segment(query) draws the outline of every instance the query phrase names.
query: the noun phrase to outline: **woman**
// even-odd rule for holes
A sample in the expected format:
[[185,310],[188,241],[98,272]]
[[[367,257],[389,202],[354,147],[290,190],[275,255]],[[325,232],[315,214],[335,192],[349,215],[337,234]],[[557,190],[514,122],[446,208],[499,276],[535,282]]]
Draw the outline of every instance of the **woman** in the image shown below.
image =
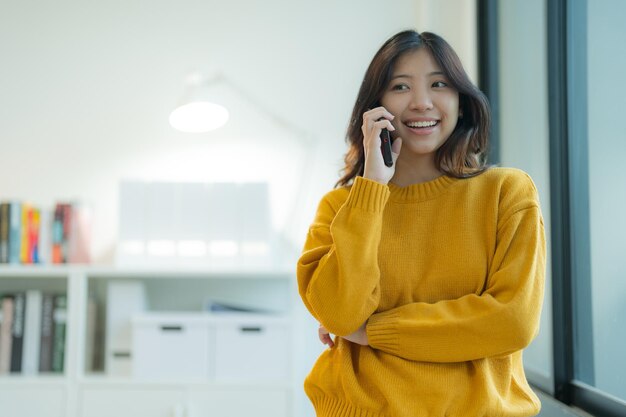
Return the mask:
[[[440,37],[428,32],[403,31],[390,38],[374,56],[361,85],[347,133],[349,145],[343,178],[321,201],[297,268],[299,290],[306,307],[320,323],[319,336],[330,348],[322,353],[304,384],[318,416],[417,417],[532,416],[538,413],[541,405],[525,379],[521,352],[537,334],[543,295],[545,267],[545,238],[537,193],[530,176],[519,170],[486,166],[487,139],[490,117],[487,99],[470,81],[453,49]],[[391,132],[393,165],[385,166],[380,149],[382,128]]]

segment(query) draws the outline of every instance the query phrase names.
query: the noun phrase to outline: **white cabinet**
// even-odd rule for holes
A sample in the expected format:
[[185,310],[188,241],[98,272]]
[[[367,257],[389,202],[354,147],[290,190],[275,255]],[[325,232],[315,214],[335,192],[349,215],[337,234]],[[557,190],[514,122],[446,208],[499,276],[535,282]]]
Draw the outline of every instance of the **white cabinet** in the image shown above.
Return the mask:
[[210,376],[209,361],[214,352],[213,343],[210,343],[211,333],[204,313],[179,313],[177,314],[144,314],[132,317],[132,377],[138,379],[150,379],[165,380],[169,379],[188,380],[207,380]]
[[132,384],[120,382],[118,383],[95,383],[80,390],[78,415],[82,417],[200,417],[223,416],[287,417],[292,415],[291,411],[292,401],[289,387],[272,385],[266,386],[252,386],[192,384],[187,386],[156,383]]
[[185,393],[183,389],[167,388],[145,388],[128,386],[123,389],[115,388],[86,388],[81,390],[79,415],[83,417],[139,417],[186,417],[184,413],[185,399]]
[[[10,374],[0,376],[0,414],[4,417],[61,417],[139,416],[146,417],[254,416],[295,417],[294,397],[301,389],[301,380],[295,378],[293,308],[297,301],[294,272],[286,270],[243,271],[123,269],[68,265],[64,266],[0,266],[0,295],[35,290],[67,294],[67,316],[65,338],[65,364],[62,374],[29,376]],[[145,304],[136,309],[128,308],[131,330],[130,373],[108,373],[104,364],[106,350],[107,286],[111,283],[140,282],[145,288]],[[217,303],[244,305],[264,314],[209,313],[206,306]]]
[[287,320],[256,316],[256,317],[237,316],[228,318],[215,319],[214,323],[215,331],[215,380],[219,382],[239,382],[243,381],[276,382],[288,380],[291,368],[291,360],[289,352],[291,351],[292,330]]
[[189,393],[188,417],[229,416],[237,416],[256,417],[260,416],[285,417],[292,415],[290,411],[291,402],[289,393],[287,389],[257,387],[257,389],[233,388],[229,389],[223,388],[210,389],[192,388]]
[[42,383],[34,379],[30,378],[26,380],[21,379],[14,382],[8,380],[8,378],[0,382],[0,414],[3,417],[67,417],[67,402],[68,392],[63,383]]

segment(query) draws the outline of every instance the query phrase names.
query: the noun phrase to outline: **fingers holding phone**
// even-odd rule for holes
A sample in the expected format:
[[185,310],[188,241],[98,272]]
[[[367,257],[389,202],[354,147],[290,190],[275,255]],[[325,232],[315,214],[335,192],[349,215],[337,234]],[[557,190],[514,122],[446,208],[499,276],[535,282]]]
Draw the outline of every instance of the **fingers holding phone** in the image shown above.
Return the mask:
[[398,143],[392,146],[392,140],[390,132],[396,130],[392,123],[394,116],[382,106],[370,110],[364,113],[362,129],[363,135],[363,143],[365,155],[365,162],[364,177],[386,184],[391,178],[395,172],[394,163],[398,156],[402,142],[397,138]]
[[391,138],[388,129],[383,128],[380,135],[381,143],[381,152],[383,157],[383,161],[385,166],[389,167],[393,166],[392,150],[391,145]]

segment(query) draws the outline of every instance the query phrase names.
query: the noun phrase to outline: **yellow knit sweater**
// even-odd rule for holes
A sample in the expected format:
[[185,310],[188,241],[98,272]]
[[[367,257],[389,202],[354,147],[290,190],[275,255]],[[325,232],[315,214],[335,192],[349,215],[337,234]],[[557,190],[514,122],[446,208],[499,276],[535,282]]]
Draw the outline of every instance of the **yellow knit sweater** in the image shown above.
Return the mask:
[[493,168],[473,178],[459,179],[443,176],[429,182],[402,187],[381,184],[358,176],[352,186],[333,190],[322,199],[307,238],[297,271],[300,295],[311,314],[332,333],[339,336],[351,334],[365,322],[369,346],[360,346],[337,336],[334,347],[323,352],[305,382],[305,389],[319,417],[465,417],[532,416],[538,413],[541,404],[528,385],[523,371],[522,351],[537,334],[544,287],[545,245],[543,225],[536,188],[528,175],[517,169]]

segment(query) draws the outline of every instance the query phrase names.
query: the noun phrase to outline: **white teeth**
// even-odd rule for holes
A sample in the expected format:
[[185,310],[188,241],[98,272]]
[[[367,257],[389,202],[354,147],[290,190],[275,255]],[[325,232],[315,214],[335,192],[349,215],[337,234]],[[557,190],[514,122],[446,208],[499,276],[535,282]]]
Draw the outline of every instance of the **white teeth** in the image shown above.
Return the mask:
[[417,122],[410,122],[406,125],[412,128],[416,128],[431,127],[437,124],[437,121],[421,121]]

